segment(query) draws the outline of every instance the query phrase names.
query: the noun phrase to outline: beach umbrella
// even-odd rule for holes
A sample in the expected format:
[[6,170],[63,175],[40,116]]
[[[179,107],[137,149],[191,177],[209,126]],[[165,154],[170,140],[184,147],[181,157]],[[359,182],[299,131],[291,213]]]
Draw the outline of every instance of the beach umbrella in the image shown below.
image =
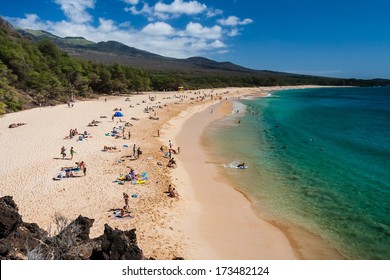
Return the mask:
[[118,111],[116,113],[115,111],[114,117],[123,117],[124,116],[122,112]]

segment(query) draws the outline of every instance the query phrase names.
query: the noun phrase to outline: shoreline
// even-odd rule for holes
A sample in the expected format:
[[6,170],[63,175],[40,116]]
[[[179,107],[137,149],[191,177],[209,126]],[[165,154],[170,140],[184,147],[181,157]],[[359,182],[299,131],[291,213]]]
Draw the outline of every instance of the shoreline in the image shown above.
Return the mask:
[[[271,255],[261,255],[256,251],[237,253],[239,248],[252,247],[252,243],[248,244],[245,231],[239,229],[245,228],[251,232],[247,225],[237,224],[235,234],[230,233],[229,239],[232,244],[221,244],[219,234],[225,232],[229,234],[228,225],[237,213],[231,213],[229,208],[220,209],[214,218],[225,217],[229,213],[229,218],[216,229],[208,230],[213,223],[209,224],[201,217],[213,212],[213,200],[207,202],[204,197],[199,200],[198,190],[182,183],[198,179],[200,173],[183,170],[178,180],[176,174],[185,165],[194,161],[186,156],[188,150],[187,143],[181,145],[182,153],[177,156],[178,168],[172,171],[164,165],[165,160],[158,148],[172,139],[175,146],[178,142],[175,137],[182,132],[184,121],[196,116],[200,112],[220,102],[216,99],[210,101],[210,95],[235,98],[240,95],[266,92],[276,90],[302,87],[278,87],[274,88],[238,88],[212,89],[180,93],[175,92],[159,93],[148,93],[130,96],[131,102],[125,102],[125,96],[115,97],[107,97],[106,103],[103,99],[76,102],[74,108],[67,108],[66,104],[50,107],[41,107],[6,115],[0,118],[0,153],[4,155],[0,167],[0,196],[10,195],[14,197],[24,221],[37,223],[43,229],[52,230],[55,225],[53,217],[57,212],[72,220],[81,215],[95,220],[90,237],[100,236],[105,223],[122,230],[137,228],[138,243],[146,256],[158,259],[171,259],[175,257],[183,257],[187,259],[257,259],[261,258],[286,259],[295,259],[296,256],[284,235],[267,222],[265,226],[271,229],[267,234],[259,224],[259,217],[255,215],[247,198],[226,183],[219,182],[220,189],[217,194],[229,193],[234,204],[239,206],[237,212],[244,212],[246,221],[254,222],[257,233],[253,235],[253,241],[258,233],[265,234],[267,239],[280,239],[283,247],[274,252],[267,242],[259,243],[261,253],[271,252]],[[114,127],[123,124],[116,120],[111,122],[114,107],[124,108],[125,116],[122,120],[131,122],[131,140],[116,139],[103,135]],[[88,169],[87,176],[56,181],[51,180],[61,166],[69,165],[81,160],[86,161]],[[135,168],[138,173],[147,172],[149,179],[144,185],[132,185],[127,182],[122,186],[113,182],[119,175],[127,173],[130,167]],[[130,208],[134,218],[127,220],[112,220],[112,210],[123,206],[122,192],[139,195],[130,199]],[[70,128],[77,128],[81,131],[88,130],[92,137],[85,142],[64,139]],[[60,148],[64,144],[69,151],[70,146],[75,146],[76,153],[73,160],[63,160],[58,158]],[[127,160],[133,143],[141,147],[144,153],[140,159],[135,161]],[[165,194],[170,181],[176,186],[180,194],[180,199],[170,198]],[[230,109],[224,105],[224,110],[216,106],[212,117],[223,117]],[[154,107],[154,116],[159,116],[158,120],[149,119],[153,112],[146,114],[143,110],[145,106]],[[27,122],[27,125],[12,129],[8,128],[9,123]],[[103,145],[117,146],[119,150],[102,152]],[[101,121],[98,128],[86,126],[93,119]],[[198,130],[191,140],[197,142],[201,136]],[[148,95],[156,95],[157,99],[153,102],[148,100]],[[203,94],[208,96],[206,100],[197,99]],[[202,164],[209,170],[213,163]],[[99,119],[103,115],[107,115],[108,119]],[[161,136],[157,137],[157,130],[161,130]],[[213,174],[208,178],[214,183]],[[140,120],[131,120],[135,116]],[[208,243],[206,239],[215,240]]]
[[[192,190],[184,192],[189,202],[197,201],[196,209],[184,210],[190,213],[192,222],[199,224],[199,230],[194,226],[189,232],[199,244],[204,243],[203,247],[208,248],[208,259],[213,256],[217,259],[338,259],[346,259],[341,254],[317,234],[308,231],[300,226],[287,222],[280,223],[274,220],[264,219],[258,209],[254,208],[250,198],[230,181],[223,176],[223,172],[214,167],[218,164],[222,164],[210,155],[210,148],[204,140],[204,132],[213,122],[226,116],[231,113],[233,100],[229,100],[222,104],[204,106],[186,120],[176,120],[182,128],[174,139],[191,147],[191,154],[181,155],[178,163],[184,166],[184,170],[174,171],[174,177],[181,184],[189,184]],[[223,210],[213,218],[208,213],[218,211],[217,207],[208,206],[219,198],[233,195],[228,192],[237,192],[234,201],[226,201],[221,204],[230,203],[229,208],[233,207],[243,211],[249,216],[252,211],[259,221],[251,222],[251,226],[241,232],[226,236],[226,229],[229,223],[234,224],[234,222],[222,220],[224,227],[218,228],[215,224],[224,214]],[[217,195],[211,198],[210,190],[204,187],[198,176],[202,171],[201,165],[206,165],[208,169],[212,169],[211,173],[204,175],[213,179],[206,182],[221,186]],[[255,234],[240,244],[235,249],[235,245],[225,248],[224,243],[236,243],[240,233],[246,237],[257,230],[252,228],[257,222],[264,232]],[[256,251],[256,244],[260,248],[267,246],[275,246],[276,242],[285,245],[277,248],[280,254],[268,254],[276,248],[268,248],[268,253],[262,254]],[[269,241],[257,244],[252,240],[267,239],[267,231],[273,235]],[[210,117],[210,107],[217,109],[218,116]],[[258,97],[261,95],[251,93],[244,96]],[[237,221],[243,218],[228,215]],[[244,203],[249,204],[249,208],[241,208]],[[194,155],[194,149],[199,154],[203,154],[201,157]],[[196,123],[205,123],[203,127],[198,127]],[[246,252],[242,255],[238,254],[239,249]],[[260,96],[268,96],[268,90]],[[240,227],[246,228],[242,223],[238,223]],[[243,199],[236,204],[236,200],[241,199],[241,195]],[[282,90],[278,88],[271,91]],[[286,245],[284,238],[288,240]],[[278,236],[279,232],[283,236]],[[261,237],[261,233],[266,235]],[[192,176],[189,174],[198,174]]]
[[[258,218],[252,210],[252,207],[246,197],[226,183],[216,177],[216,169],[208,155],[203,151],[202,143],[197,143],[196,137],[187,137],[191,130],[201,134],[203,130],[210,122],[208,108],[188,119],[183,125],[183,128],[176,138],[178,142],[184,142],[191,147],[191,152],[180,156],[184,160],[179,160],[188,174],[193,193],[188,200],[198,201],[201,206],[199,218],[197,211],[190,212],[190,219],[199,229],[199,233],[193,233],[193,239],[210,244],[212,248],[212,254],[209,253],[207,259],[296,259],[295,254],[281,231],[267,222]],[[222,103],[217,109],[215,115],[220,114],[219,117],[213,117],[212,122],[224,116],[227,110]],[[175,169],[174,175],[183,183],[183,177]],[[232,112],[230,104],[228,112]],[[192,138],[194,141],[188,140]]]

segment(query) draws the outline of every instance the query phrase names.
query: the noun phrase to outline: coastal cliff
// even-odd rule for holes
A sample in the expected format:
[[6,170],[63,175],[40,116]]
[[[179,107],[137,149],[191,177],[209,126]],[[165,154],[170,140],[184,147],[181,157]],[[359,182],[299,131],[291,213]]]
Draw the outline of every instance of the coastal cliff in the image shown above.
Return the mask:
[[146,259],[142,251],[137,244],[136,229],[125,231],[112,228],[106,224],[103,235],[93,239],[89,239],[89,232],[95,220],[80,216],[71,223],[61,226],[63,220],[59,219],[57,225],[62,229],[55,235],[51,235],[34,223],[24,223],[18,211],[18,207],[11,196],[0,197],[0,260],[23,260],[27,259],[56,260],[141,260]]

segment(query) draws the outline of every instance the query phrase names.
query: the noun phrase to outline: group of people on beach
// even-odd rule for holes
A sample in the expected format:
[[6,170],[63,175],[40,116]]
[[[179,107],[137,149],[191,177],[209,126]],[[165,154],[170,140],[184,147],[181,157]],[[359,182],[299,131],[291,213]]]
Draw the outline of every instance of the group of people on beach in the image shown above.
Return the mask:
[[[62,146],[61,149],[60,154],[62,157],[62,159],[65,159],[66,157],[66,150],[65,146]],[[71,147],[70,150],[70,158],[68,159],[72,160],[75,153],[76,153],[73,147]]]
[[133,153],[132,155],[134,159],[138,159],[142,154],[143,153],[140,146],[136,147],[138,146],[135,144],[133,146]]
[[[79,161],[81,162],[76,162],[77,168],[83,172],[84,176],[86,176],[86,165],[84,161]],[[67,154],[66,155],[66,150],[65,146],[62,146],[61,149],[60,154],[62,157],[62,159],[65,159]],[[72,160],[73,158],[76,153],[73,146],[72,148],[71,146],[70,151],[70,156],[69,160]],[[68,176],[64,176],[67,177],[73,177],[69,172]],[[67,168],[62,168],[62,170],[65,170]],[[75,170],[70,170],[73,171]]]
[[84,161],[80,161],[82,162],[76,162],[77,167],[62,167],[60,172],[56,175],[58,176],[53,177],[53,180],[61,180],[65,178],[78,177],[76,174],[76,172],[82,171],[85,177],[86,175],[86,165]]
[[69,134],[69,138],[72,138],[76,136],[77,134],[78,136],[78,132],[77,128],[73,129],[70,129]]
[[131,214],[130,216],[129,203],[129,195],[125,192],[123,192],[124,203],[125,203],[124,207],[119,210],[121,211],[116,212],[116,217],[121,218],[129,217],[132,218]]
[[[180,153],[180,146],[174,149],[173,144],[171,140],[169,140],[167,148],[165,145],[163,150],[164,156],[168,158],[167,166],[173,168],[177,165],[176,161],[173,155]],[[131,135],[130,128],[131,124],[127,122],[124,126],[116,127],[113,128],[112,133],[122,137],[119,138],[125,139],[128,138],[130,141]],[[116,217],[125,217],[130,216],[129,203],[129,195],[125,192],[123,192],[124,206],[116,211]],[[78,169],[83,172],[84,176],[86,176],[87,167],[84,161],[76,162],[77,167],[68,168],[69,174],[71,174],[74,170]],[[136,144],[132,144],[132,155],[134,159],[138,159],[142,154],[141,147]],[[136,180],[140,178],[132,167],[126,177],[127,180]],[[169,184],[168,193],[168,197],[178,197],[179,195],[176,189]],[[69,129],[69,138],[73,138],[81,134],[77,129]],[[70,156],[69,159],[72,160],[76,154],[75,150],[72,146],[69,152]],[[67,155],[67,149],[63,146],[60,152],[64,160]],[[156,113],[152,107],[147,107],[144,111],[154,113],[154,117],[156,117]],[[89,126],[97,126],[99,122],[94,120],[87,125]],[[121,111],[123,108],[115,108],[114,111]],[[157,96],[153,97],[148,99],[153,100],[157,99]],[[158,130],[156,135],[160,136],[160,130]],[[103,149],[108,150],[108,146],[105,146]],[[132,118],[132,120],[139,120],[135,118]],[[114,120],[114,116],[112,116],[112,120]],[[85,131],[85,136],[88,135]],[[112,148],[110,149],[116,149],[116,147]],[[106,98],[104,101],[107,102]]]

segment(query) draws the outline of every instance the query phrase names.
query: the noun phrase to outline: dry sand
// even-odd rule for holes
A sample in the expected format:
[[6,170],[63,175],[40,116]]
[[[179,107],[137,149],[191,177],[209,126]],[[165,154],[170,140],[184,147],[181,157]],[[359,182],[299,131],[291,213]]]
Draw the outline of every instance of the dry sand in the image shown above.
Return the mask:
[[[284,234],[278,229],[255,215],[248,200],[222,180],[217,178],[213,165],[205,163],[210,160],[199,142],[203,129],[212,121],[223,116],[230,110],[229,103],[216,106],[220,99],[199,101],[201,95],[219,94],[223,99],[250,93],[264,93],[271,88],[261,89],[236,89],[204,90],[182,93],[149,93],[131,96],[129,101],[124,97],[102,97],[98,100],[76,102],[72,109],[65,104],[53,107],[37,108],[0,117],[0,196],[12,195],[25,222],[36,222],[42,228],[55,233],[54,217],[57,213],[73,221],[79,214],[96,220],[90,232],[92,238],[101,235],[105,224],[124,230],[136,228],[139,245],[146,256],[158,259],[170,259],[179,256],[189,259],[295,259],[296,255]],[[131,139],[116,139],[104,134],[125,123],[110,120],[115,108],[121,108],[125,115],[121,120],[130,122]],[[53,178],[63,166],[75,166],[74,162],[82,160],[87,163],[87,175],[54,182]],[[174,147],[181,146],[182,153],[177,156],[178,168],[173,170],[167,167],[159,147],[166,144],[172,139]],[[122,174],[127,174],[131,166],[139,173],[147,172],[149,180],[145,184],[132,185],[127,181],[123,186],[113,182]],[[136,194],[138,198],[130,198],[131,219],[113,219],[113,211],[124,206],[123,191],[131,195]],[[80,132],[86,130],[93,135],[84,142],[78,142],[74,139],[64,139],[74,127]],[[63,145],[68,151],[73,146],[76,152],[73,160],[61,159],[60,150]],[[143,153],[140,159],[131,161],[127,156],[131,155],[133,143],[141,147]],[[166,193],[170,181],[180,192],[180,198],[169,198]],[[96,128],[86,126],[93,120],[102,121]],[[9,123],[28,123],[17,128],[8,128]],[[103,146],[117,146],[115,151],[102,151]],[[146,113],[142,110],[147,106],[154,106],[154,112]],[[215,112],[210,115],[209,106],[214,106]],[[157,116],[160,120],[150,120],[148,116]],[[148,96],[157,96],[156,100],[150,101]],[[140,120],[130,120],[133,116]],[[157,138],[157,129],[161,135]]]

